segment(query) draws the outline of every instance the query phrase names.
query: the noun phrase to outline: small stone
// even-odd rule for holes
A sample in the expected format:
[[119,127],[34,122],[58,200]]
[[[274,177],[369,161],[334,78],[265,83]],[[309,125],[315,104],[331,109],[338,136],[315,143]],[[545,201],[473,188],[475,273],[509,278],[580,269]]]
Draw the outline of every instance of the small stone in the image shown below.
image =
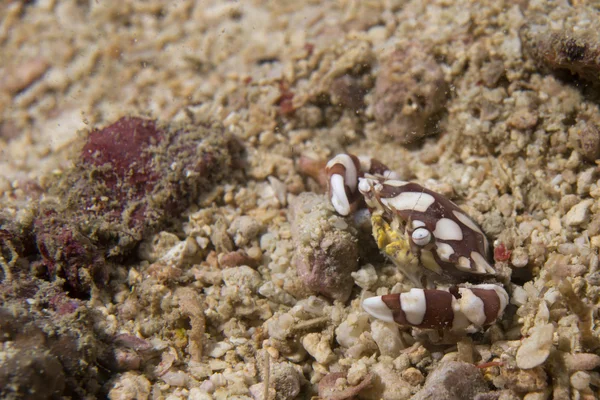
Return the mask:
[[352,399],[364,388],[370,385],[372,380],[372,375],[367,374],[361,382],[356,385],[350,385],[346,378],[345,374],[341,372],[333,372],[335,373],[330,373],[323,377],[319,383],[318,390],[319,397],[328,400],[341,400]]
[[301,377],[297,370],[289,363],[276,363],[271,366],[271,384],[277,394],[276,399],[279,400],[291,400],[296,398],[300,392],[301,386]]
[[415,390],[411,385],[402,378],[401,373],[394,368],[393,364],[388,357],[382,357],[383,360],[372,366],[369,372],[373,375],[373,380],[371,385],[360,392],[360,399],[371,400],[406,400],[410,399]]
[[182,387],[186,386],[189,380],[189,375],[182,371],[168,371],[160,377],[166,383],[171,386]]
[[593,162],[600,158],[600,129],[595,123],[583,118],[577,125],[580,143],[580,150],[583,156],[589,161]]
[[250,241],[256,238],[260,232],[263,228],[262,224],[252,217],[248,216],[241,216],[234,219],[231,224],[227,231],[229,235],[233,236],[234,243],[239,247],[246,245]]
[[350,274],[354,280],[356,284],[363,289],[367,290],[371,288],[377,281],[378,277],[377,278],[377,273],[374,267],[370,264],[366,264],[357,271]]
[[397,357],[400,353],[401,350],[405,348],[404,344],[402,341],[398,327],[395,323],[385,322],[378,320],[373,320],[371,323],[371,330],[372,336],[376,343],[380,351],[381,355],[393,357]]
[[180,243],[180,239],[175,234],[163,231],[153,236],[150,240],[146,240],[141,243],[138,250],[138,255],[142,260],[146,260],[150,262],[153,262],[164,256],[167,252],[175,246]]
[[225,353],[233,348],[233,345],[229,343],[223,341],[221,342],[217,342],[208,353],[209,356],[215,358],[219,358],[226,354]]
[[548,397],[546,393],[542,392],[529,392],[531,393],[527,393],[523,398],[523,400],[546,400]]
[[411,367],[407,369],[402,373],[402,378],[412,385],[415,386],[422,384],[425,379],[422,373],[418,369]]
[[571,386],[576,389],[581,391],[589,389],[590,384],[591,382],[591,378],[589,373],[582,371],[577,371],[571,375],[570,380]]
[[547,379],[547,375],[542,367],[538,367],[526,370],[522,370],[515,368],[501,368],[501,374],[497,379],[499,380],[496,383],[500,384],[504,387],[518,393],[529,393],[543,391],[548,386]]
[[238,267],[225,268],[222,273],[225,285],[230,286],[236,286],[247,289],[253,292],[259,288],[262,282],[262,278],[259,272],[247,266],[242,266]]
[[524,130],[533,128],[537,124],[538,120],[538,116],[530,111],[526,109],[520,109],[513,113],[507,120],[507,124],[517,129]]
[[577,181],[577,194],[582,195],[589,193],[591,187],[596,177],[596,167],[592,167],[578,174]]
[[150,381],[143,376],[132,372],[126,372],[118,377],[109,392],[107,397],[111,400],[123,400],[138,399],[143,400],[148,398],[150,393],[151,385]]
[[322,335],[318,333],[308,333],[302,340],[302,344],[305,349],[318,363],[323,364],[327,364],[331,362],[336,358],[331,349],[329,344],[329,340],[327,336]]
[[46,73],[50,66],[50,65],[46,59],[42,57],[37,57],[26,61],[18,65],[13,65],[5,69],[4,68],[0,69],[0,91],[6,91],[9,93],[16,93],[27,88]]
[[514,267],[518,268],[522,268],[526,266],[529,262],[529,258],[526,250],[522,247],[517,247],[519,248],[514,249],[511,256],[511,263]]
[[589,219],[589,209],[594,202],[594,199],[587,199],[580,202],[571,208],[565,216],[565,223],[569,226],[575,226],[580,225],[585,222]]

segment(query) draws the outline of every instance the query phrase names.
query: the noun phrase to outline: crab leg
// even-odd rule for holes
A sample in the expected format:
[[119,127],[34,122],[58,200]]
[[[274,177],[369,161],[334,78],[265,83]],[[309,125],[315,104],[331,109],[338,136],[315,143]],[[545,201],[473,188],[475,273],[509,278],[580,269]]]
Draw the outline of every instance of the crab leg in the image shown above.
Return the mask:
[[448,290],[435,289],[433,290],[413,288],[410,292],[373,297],[364,300],[362,304],[364,310],[372,316],[380,320],[426,329],[446,329],[471,332],[479,330],[484,326],[492,324],[501,317],[508,302],[508,295],[504,289],[498,285],[490,284],[481,284],[468,287],[453,287]]

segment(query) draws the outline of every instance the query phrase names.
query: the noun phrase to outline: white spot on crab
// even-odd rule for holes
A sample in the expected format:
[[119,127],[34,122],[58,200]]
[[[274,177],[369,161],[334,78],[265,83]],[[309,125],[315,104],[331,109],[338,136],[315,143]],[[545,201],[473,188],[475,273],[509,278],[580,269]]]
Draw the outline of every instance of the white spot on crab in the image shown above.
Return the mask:
[[390,322],[394,322],[393,313],[383,301],[381,296],[366,298],[362,303],[362,306],[365,311],[373,317],[383,321]]
[[402,309],[405,313],[406,319],[411,325],[420,325],[423,321],[426,310],[426,299],[423,289],[412,288],[409,292],[400,294],[400,301]]
[[418,220],[414,220],[413,222],[412,220],[412,225],[413,229],[415,229],[419,227],[423,227],[427,225],[422,221]]
[[330,177],[331,193],[331,202],[335,210],[341,215],[345,216],[350,213],[350,207],[349,200],[346,194],[343,177],[339,174],[335,174]]
[[454,296],[452,299],[452,307],[454,315],[452,326],[451,330],[461,331],[465,330],[470,324],[469,320],[467,318],[461,309],[461,305],[458,298],[457,300]]
[[465,225],[471,229],[482,234],[483,236],[483,233],[477,224],[476,224],[465,214],[459,211],[453,209],[453,213],[456,218]]
[[470,255],[472,260],[475,262],[475,272],[477,273],[486,274],[495,274],[495,271],[480,253],[473,251]]
[[498,296],[500,303],[500,307],[498,315],[498,319],[501,316],[509,301],[509,296],[505,289],[500,286],[496,284],[479,284],[477,285],[473,285],[473,288],[476,288],[488,290],[494,290]]
[[459,257],[457,265],[456,263],[456,268],[467,272],[472,272],[471,269],[471,262],[467,257],[462,256],[460,257]]
[[358,172],[354,163],[352,159],[349,155],[345,154],[338,154],[328,162],[326,166],[329,170],[331,168],[336,164],[341,164],[345,169],[344,183],[350,188],[351,192],[355,192],[358,178]]
[[437,245],[436,251],[441,260],[444,261],[448,262],[451,255],[455,253],[453,247],[446,243],[436,242],[436,247]]
[[433,233],[436,239],[447,240],[454,240],[458,241],[463,239],[463,234],[462,230],[458,224],[454,220],[447,218],[442,218],[437,221],[435,229]]
[[361,166],[361,170],[364,171],[369,171],[371,168],[372,162],[372,158],[367,156],[358,156],[359,161]]
[[476,223],[472,221],[472,219],[465,214],[457,210],[453,210],[454,216],[462,223],[471,229],[481,234],[483,238],[484,242],[484,248],[487,253],[489,246],[488,239],[481,229]]
[[[386,185],[392,186],[395,187],[400,187],[405,185],[409,183],[409,182],[393,179],[386,179],[384,183]],[[387,170],[386,172],[388,172]]]
[[370,192],[373,187],[375,181],[373,179],[367,178],[359,178],[358,188],[361,194],[366,195],[370,193]]
[[398,173],[394,171],[389,170],[385,170],[382,176],[388,180],[390,180],[396,182],[405,182],[402,184],[406,184],[409,182],[399,181],[400,177]]
[[403,192],[396,196],[391,198],[382,198],[381,200],[383,204],[393,209],[401,211],[414,210],[420,212],[424,212],[435,202],[435,198],[431,195],[427,193],[417,192]]
[[459,300],[460,308],[469,321],[478,326],[483,326],[486,320],[486,316],[484,310],[484,304],[482,300],[473,293],[470,289],[466,288],[459,288],[459,293],[461,294],[461,298]]

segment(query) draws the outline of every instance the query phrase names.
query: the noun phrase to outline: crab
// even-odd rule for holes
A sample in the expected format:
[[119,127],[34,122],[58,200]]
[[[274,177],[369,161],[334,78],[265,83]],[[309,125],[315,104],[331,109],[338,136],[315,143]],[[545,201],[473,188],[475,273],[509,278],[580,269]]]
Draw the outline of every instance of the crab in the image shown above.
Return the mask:
[[500,319],[509,301],[509,296],[501,283],[497,282],[497,272],[490,262],[490,244],[480,227],[457,205],[441,194],[428,189],[417,183],[400,180],[397,174],[382,163],[374,159],[346,154],[339,154],[330,160],[326,167],[330,200],[337,213],[345,217],[366,205],[371,214],[373,235],[379,248],[415,286],[407,292],[371,297],[363,300],[362,307],[370,315],[381,320],[424,329],[446,329],[454,331],[476,332]]

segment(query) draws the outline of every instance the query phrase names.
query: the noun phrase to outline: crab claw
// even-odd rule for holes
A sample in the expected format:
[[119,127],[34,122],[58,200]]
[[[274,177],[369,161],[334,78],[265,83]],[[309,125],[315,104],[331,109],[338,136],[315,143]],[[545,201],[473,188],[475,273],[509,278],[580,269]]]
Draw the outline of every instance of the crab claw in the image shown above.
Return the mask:
[[501,317],[508,302],[508,294],[500,285],[482,284],[469,287],[454,287],[448,290],[426,289],[412,288],[410,292],[373,297],[365,299],[362,304],[364,310],[375,318],[388,322],[394,322],[404,325],[427,329],[444,329],[449,328],[456,331],[462,331],[473,332],[493,323]]
[[360,170],[360,161],[354,156],[346,154],[339,154],[333,158],[328,162],[326,167],[329,183],[329,193],[332,205],[339,214],[345,216],[349,215],[353,208],[354,203],[358,200],[357,187]]

